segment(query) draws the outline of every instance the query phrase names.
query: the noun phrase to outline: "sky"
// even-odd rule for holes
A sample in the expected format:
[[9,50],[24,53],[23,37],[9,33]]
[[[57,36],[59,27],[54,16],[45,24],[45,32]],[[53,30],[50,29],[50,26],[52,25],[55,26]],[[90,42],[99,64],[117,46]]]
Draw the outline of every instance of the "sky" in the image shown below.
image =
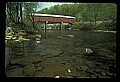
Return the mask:
[[67,4],[74,4],[71,2],[41,2],[39,3],[41,6],[42,7],[37,10],[38,11],[47,7],[48,8],[52,6],[56,5],[60,4],[58,5]]

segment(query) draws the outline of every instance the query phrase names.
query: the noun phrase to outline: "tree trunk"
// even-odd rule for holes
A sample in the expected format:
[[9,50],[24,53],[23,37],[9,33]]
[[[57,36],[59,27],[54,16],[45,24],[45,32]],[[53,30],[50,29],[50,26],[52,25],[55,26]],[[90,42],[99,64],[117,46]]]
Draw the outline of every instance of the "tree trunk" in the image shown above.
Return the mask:
[[18,20],[19,16],[18,18],[19,12],[19,3],[17,1],[16,6],[16,13],[17,11],[16,16],[16,22],[19,22],[19,18]]
[[14,21],[11,10],[11,4],[12,6],[11,2],[8,2],[7,5],[7,11],[9,15],[10,19],[9,17],[9,21],[14,22]]
[[32,23],[33,27],[34,30],[35,27],[34,17],[31,12],[31,18],[30,19]]
[[20,4],[20,12],[21,24],[23,20],[22,15],[22,1]]

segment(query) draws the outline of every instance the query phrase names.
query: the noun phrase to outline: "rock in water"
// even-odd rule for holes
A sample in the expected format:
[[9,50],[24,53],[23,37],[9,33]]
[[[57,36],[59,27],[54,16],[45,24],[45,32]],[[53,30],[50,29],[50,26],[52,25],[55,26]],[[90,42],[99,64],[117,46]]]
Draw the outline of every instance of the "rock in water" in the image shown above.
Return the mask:
[[68,35],[68,37],[74,37],[74,35]]
[[19,36],[18,40],[21,40],[19,41],[23,40],[23,37],[22,36]]
[[23,71],[22,73],[23,69],[24,68],[17,68],[15,69],[14,69],[6,71],[6,76],[9,77],[18,77],[23,76]]
[[7,40],[5,40],[5,43],[7,43]]
[[20,42],[20,40],[13,40],[16,42]]
[[55,78],[59,78],[59,76],[55,76]]
[[62,38],[62,36],[57,36],[57,38]]
[[5,39],[8,40],[12,39],[13,36],[6,36]]
[[68,70],[69,74],[71,71],[69,68]]
[[41,43],[41,41],[36,41],[36,43]]
[[16,37],[12,37],[12,39],[16,39]]
[[40,38],[36,38],[37,41],[41,39]]
[[43,36],[39,35],[34,35],[37,37],[41,38]]
[[42,66],[38,67],[35,69],[39,71],[42,70]]
[[30,65],[26,65],[24,68],[24,71],[25,75],[29,76],[33,76],[33,75],[35,72],[35,68],[34,64],[28,64]]
[[11,63],[12,64],[18,64],[23,65],[27,65],[31,64],[35,62],[40,62],[41,60],[42,59],[38,56],[32,56],[28,57],[22,58],[12,60]]
[[93,53],[93,52],[90,48],[86,48],[86,53],[91,54],[89,53]]

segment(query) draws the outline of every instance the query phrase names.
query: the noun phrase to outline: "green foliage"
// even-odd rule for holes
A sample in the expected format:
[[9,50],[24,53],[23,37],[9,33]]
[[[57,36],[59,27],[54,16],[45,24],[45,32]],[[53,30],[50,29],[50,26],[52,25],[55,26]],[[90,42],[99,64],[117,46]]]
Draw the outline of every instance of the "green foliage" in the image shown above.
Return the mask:
[[[109,30],[111,29],[115,30],[116,24],[115,26],[116,22],[117,14],[116,16],[117,10],[117,5],[113,3],[75,3],[73,4],[69,4],[57,5],[53,6],[48,9],[49,8],[46,8],[38,12],[39,13],[54,14],[67,15],[71,16],[75,16],[76,18],[76,24],[75,22],[74,28],[79,29],[103,29],[107,30],[105,29]],[[98,21],[113,21],[113,23],[97,24]],[[91,22],[91,24],[89,23],[85,24],[87,23],[77,23],[80,22]]]
[[93,30],[92,26],[94,26],[88,23],[80,22],[76,22],[73,27],[73,29],[86,30]]
[[102,23],[98,25],[97,24],[97,29],[102,30],[116,30],[116,23],[112,22],[104,22]]
[[[56,5],[49,8],[46,8],[39,11],[37,13],[50,14],[54,14],[63,15],[72,16],[76,17],[76,22],[73,26],[73,28],[77,29],[86,30],[98,29],[109,30],[116,30],[117,10],[117,5],[113,3],[73,3],[75,4],[70,4]],[[16,28],[20,27],[20,29],[37,29],[42,28],[44,27],[42,23],[38,24],[37,21],[36,23],[32,17],[32,13],[36,13],[36,9],[37,10],[40,6],[38,2],[7,2],[6,5],[6,24],[9,25],[9,22],[14,22],[16,24]],[[110,22],[105,22],[100,24],[96,23],[99,21],[112,21]],[[50,26],[53,28],[58,27],[54,25],[55,26]],[[22,23],[22,19],[24,23],[23,25]],[[28,15],[31,14],[31,16]],[[39,28],[34,28],[37,27]],[[21,23],[20,21],[21,19]]]

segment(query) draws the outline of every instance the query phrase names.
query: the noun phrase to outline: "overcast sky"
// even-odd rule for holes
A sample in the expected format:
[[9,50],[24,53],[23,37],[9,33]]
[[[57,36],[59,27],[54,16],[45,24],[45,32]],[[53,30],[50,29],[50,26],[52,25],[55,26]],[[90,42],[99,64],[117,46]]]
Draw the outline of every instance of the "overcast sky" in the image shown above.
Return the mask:
[[47,7],[48,8],[55,5],[60,4],[58,5],[67,4],[74,4],[71,2],[40,2],[41,8],[38,9],[37,11],[38,11]]

